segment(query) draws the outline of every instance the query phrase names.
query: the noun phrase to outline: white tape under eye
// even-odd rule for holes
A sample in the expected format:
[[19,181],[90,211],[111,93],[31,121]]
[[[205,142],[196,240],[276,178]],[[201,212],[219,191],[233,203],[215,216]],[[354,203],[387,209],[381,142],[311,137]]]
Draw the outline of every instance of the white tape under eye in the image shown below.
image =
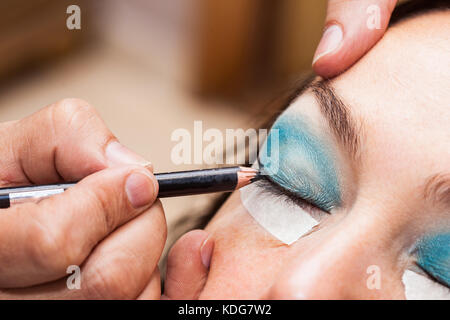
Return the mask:
[[416,272],[410,270],[406,270],[403,275],[402,279],[405,289],[405,295],[407,300],[450,300],[450,289],[432,280],[427,277]]
[[255,183],[240,189],[240,195],[242,203],[249,213],[262,227],[276,238],[282,242],[289,245],[298,240],[303,235],[310,231],[318,222],[308,213],[294,204],[288,202],[276,195],[269,194]]

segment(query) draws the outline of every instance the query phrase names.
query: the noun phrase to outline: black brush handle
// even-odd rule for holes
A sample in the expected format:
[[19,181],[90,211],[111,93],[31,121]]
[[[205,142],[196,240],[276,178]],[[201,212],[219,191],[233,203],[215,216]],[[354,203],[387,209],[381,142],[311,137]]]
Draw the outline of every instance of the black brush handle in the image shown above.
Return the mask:
[[[201,170],[186,171],[163,173],[157,173],[155,176],[159,184],[159,190],[158,197],[160,198],[200,194],[216,192],[221,192],[234,191],[238,183],[238,173],[242,169],[239,167],[228,167],[226,168],[221,168]],[[13,202],[22,201],[29,201],[38,200],[62,192],[75,185],[76,182],[46,185],[13,187],[0,188],[0,208],[8,208]]]
[[200,194],[216,192],[221,192],[232,191],[236,188],[238,181],[238,172],[240,171],[240,167],[231,167],[227,168],[201,170],[154,174],[159,184],[159,191],[158,196],[159,198]]

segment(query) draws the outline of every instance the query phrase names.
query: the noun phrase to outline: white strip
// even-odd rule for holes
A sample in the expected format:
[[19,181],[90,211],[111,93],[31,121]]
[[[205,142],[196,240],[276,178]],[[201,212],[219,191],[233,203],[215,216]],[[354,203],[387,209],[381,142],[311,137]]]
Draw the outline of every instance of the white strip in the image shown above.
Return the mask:
[[403,275],[402,279],[405,289],[405,295],[407,300],[450,300],[450,289],[432,280],[425,276],[410,270],[406,270]]
[[255,184],[252,184],[240,189],[240,194],[243,205],[254,219],[266,230],[276,238],[284,243],[289,245],[298,240],[303,235],[310,231],[318,222],[308,213],[299,207],[284,200],[274,195],[268,194]]

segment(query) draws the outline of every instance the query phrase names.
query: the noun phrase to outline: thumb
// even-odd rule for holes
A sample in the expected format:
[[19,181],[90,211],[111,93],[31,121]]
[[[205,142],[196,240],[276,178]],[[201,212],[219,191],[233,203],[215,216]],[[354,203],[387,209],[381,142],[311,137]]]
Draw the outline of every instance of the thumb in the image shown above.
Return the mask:
[[198,298],[205,284],[209,270],[209,266],[214,246],[214,241],[208,237],[208,233],[202,230],[194,230],[182,236],[175,244],[170,251],[168,258],[166,275],[165,288],[163,299],[186,299],[190,300]]
[[362,57],[367,51],[373,47],[386,31],[391,15],[397,0],[362,0],[354,1],[328,0],[328,6],[324,32],[321,40],[316,50],[313,62],[313,68],[316,73],[325,78],[330,78],[344,71]]
[[26,203],[6,209],[0,213],[0,263],[0,287],[22,287],[58,279],[66,274],[66,270],[69,265],[81,265],[90,254],[94,247],[116,229],[146,211],[155,201],[158,191],[158,184],[151,172],[141,166],[122,166],[103,170],[86,177],[75,186],[62,193],[35,203]]

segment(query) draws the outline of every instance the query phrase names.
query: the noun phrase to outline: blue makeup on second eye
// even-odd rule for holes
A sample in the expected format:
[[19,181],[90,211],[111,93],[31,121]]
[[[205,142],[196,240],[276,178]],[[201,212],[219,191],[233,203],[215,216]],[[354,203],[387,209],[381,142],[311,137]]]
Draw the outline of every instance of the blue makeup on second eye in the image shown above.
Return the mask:
[[417,264],[425,271],[434,278],[450,287],[450,233],[441,233],[436,235],[426,237],[420,240],[417,246]]
[[[259,159],[261,166],[261,172],[268,175],[273,181],[285,189],[312,203],[323,210],[328,211],[340,205],[341,201],[341,197],[337,174],[335,167],[331,149],[324,140],[313,134],[305,119],[294,111],[287,111],[275,122],[266,141],[267,147],[267,152],[261,152]],[[274,144],[272,140],[274,133],[272,130],[278,130],[278,148]],[[277,153],[278,149],[278,157],[273,153]]]

